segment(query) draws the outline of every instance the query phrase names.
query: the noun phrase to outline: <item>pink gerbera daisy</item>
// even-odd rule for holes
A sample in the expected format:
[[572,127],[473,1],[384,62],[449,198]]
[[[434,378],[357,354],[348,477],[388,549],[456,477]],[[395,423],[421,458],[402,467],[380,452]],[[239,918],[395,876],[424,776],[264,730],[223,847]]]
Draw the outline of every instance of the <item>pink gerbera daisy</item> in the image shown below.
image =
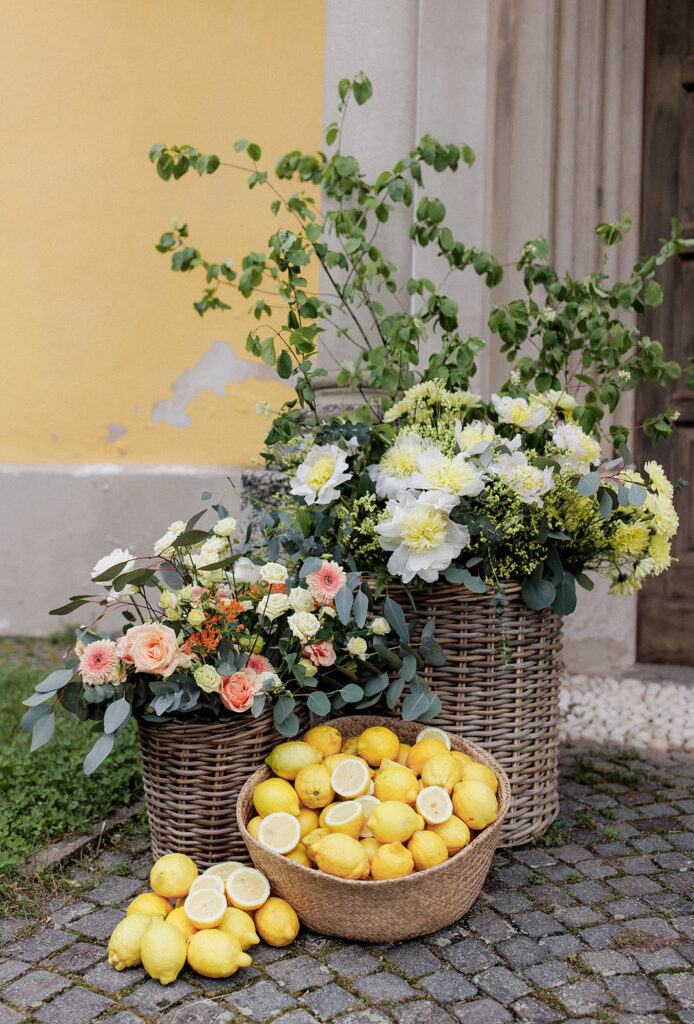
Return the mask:
[[109,640],[102,639],[93,642],[86,646],[80,657],[79,668],[83,683],[87,685],[99,686],[112,680],[117,675],[118,661],[115,643]]
[[263,673],[273,671],[273,667],[270,661],[265,657],[259,654],[251,654],[248,660],[247,667],[259,675]]
[[339,591],[346,583],[346,574],[339,564],[333,561],[323,561],[321,568],[306,576],[306,583],[311,594],[317,603],[331,604]]

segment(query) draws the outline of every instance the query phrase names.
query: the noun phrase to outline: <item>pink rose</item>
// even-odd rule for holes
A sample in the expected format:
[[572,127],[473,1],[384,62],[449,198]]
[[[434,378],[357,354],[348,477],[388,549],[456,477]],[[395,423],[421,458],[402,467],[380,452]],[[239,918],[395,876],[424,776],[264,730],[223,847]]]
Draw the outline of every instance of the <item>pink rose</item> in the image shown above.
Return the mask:
[[266,657],[259,654],[251,654],[248,660],[247,667],[259,675],[266,672],[275,672],[271,663]]
[[247,710],[251,707],[254,697],[260,692],[262,685],[261,680],[251,668],[245,668],[229,676],[221,676],[220,688],[219,692],[222,702],[228,709],[239,713]]
[[303,655],[311,661],[314,666],[327,667],[333,665],[336,660],[336,655],[332,643],[328,641],[323,641],[307,645],[303,650]]
[[180,667],[190,667],[190,657],[178,647],[176,633],[170,627],[152,623],[132,627],[119,642],[126,653],[119,655],[122,659],[132,663],[137,671],[167,677]]

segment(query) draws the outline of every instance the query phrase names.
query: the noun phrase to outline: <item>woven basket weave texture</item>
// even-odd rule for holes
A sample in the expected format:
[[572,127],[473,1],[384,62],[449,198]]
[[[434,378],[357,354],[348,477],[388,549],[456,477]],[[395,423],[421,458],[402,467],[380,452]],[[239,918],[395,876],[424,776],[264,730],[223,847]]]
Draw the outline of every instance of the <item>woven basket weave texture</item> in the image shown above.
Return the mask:
[[[243,786],[237,804],[238,826],[255,865],[269,879],[273,893],[291,903],[303,924],[315,932],[361,941],[390,942],[428,934],[451,924],[465,914],[478,897],[490,866],[510,800],[509,782],[499,763],[485,751],[455,735],[451,745],[491,768],[499,779],[499,814],[496,822],[478,834],[468,846],[445,862],[430,869],[401,878],[383,881],[342,879],[303,866],[275,853],[255,840],[245,828],[254,813],[253,792],[257,784],[272,775],[267,767],[260,768]],[[395,730],[402,742],[413,743],[422,725],[393,718],[360,715],[335,719],[327,723],[338,729],[345,738],[357,735],[371,725],[383,725]]]
[[[446,653],[446,663],[439,667],[427,666],[423,673],[441,700],[443,708],[433,724],[482,746],[500,762],[509,777],[513,799],[501,833],[500,848],[523,844],[544,833],[558,813],[558,723],[560,680],[562,668],[562,619],[550,610],[532,611],[523,603],[520,584],[504,584],[508,604],[501,619],[493,608],[489,594],[475,595],[464,587],[442,584],[431,593],[415,593],[416,612],[405,592],[391,586],[388,593],[400,602],[408,618],[417,621],[419,631],[432,617],[435,621],[434,636]],[[505,664],[504,645],[510,662]]]
[[[153,855],[156,859],[167,852],[180,852],[189,855],[201,870],[224,860],[249,861],[248,851],[237,829],[235,809],[239,791],[250,774],[283,738],[275,729],[271,711],[253,719],[250,714],[239,715],[238,721],[205,723],[175,721],[164,723],[139,722],[139,730],[145,799],[151,834]],[[302,733],[307,727],[308,717],[304,707],[294,709],[300,719]]]

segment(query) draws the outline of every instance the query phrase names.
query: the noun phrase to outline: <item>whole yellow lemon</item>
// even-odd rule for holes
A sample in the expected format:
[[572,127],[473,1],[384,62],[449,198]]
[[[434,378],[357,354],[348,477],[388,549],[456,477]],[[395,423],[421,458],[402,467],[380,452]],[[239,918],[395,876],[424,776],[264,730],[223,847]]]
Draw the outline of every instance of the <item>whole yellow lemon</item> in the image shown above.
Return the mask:
[[366,729],[359,737],[357,745],[357,754],[373,767],[378,767],[384,758],[397,760],[400,748],[400,742],[397,734],[387,727],[375,726]]
[[473,779],[486,783],[496,795],[498,788],[498,780],[494,772],[485,765],[478,762],[470,762],[462,766],[461,781]]
[[374,795],[381,801],[395,800],[414,806],[418,793],[418,780],[414,772],[396,762],[384,759],[374,779]]
[[498,804],[496,796],[492,790],[486,783],[473,779],[458,782],[453,790],[452,799],[455,814],[471,829],[478,831],[495,821],[498,815]]
[[141,944],[143,936],[150,926],[153,920],[152,915],[140,913],[134,913],[118,923],[111,936],[108,947],[108,963],[118,971],[141,964]]
[[449,855],[447,845],[443,837],[430,830],[417,830],[408,843],[408,850],[412,854],[416,870],[421,871],[434,866],[447,860]]
[[300,924],[297,914],[288,902],[280,898],[270,897],[263,906],[255,914],[255,926],[261,938],[269,945],[276,947],[284,947],[293,942],[299,932]]
[[371,862],[371,874],[375,880],[383,880],[393,878],[403,877],[412,873],[414,869],[414,860],[412,855],[406,847],[400,842],[394,842],[383,844],[375,854]]
[[225,912],[222,921],[218,926],[218,930],[228,933],[238,941],[242,950],[246,950],[252,945],[258,944],[260,940],[257,935],[253,917],[249,913],[234,907],[229,907]]
[[434,738],[425,738],[412,746],[407,758],[407,766],[414,771],[417,775],[421,775],[424,765],[429,758],[439,754],[448,754],[448,749],[441,740]]
[[286,780],[293,781],[300,769],[308,765],[319,763],[321,759],[320,751],[306,742],[296,741],[288,741],[275,747],[265,759],[265,763],[269,766],[276,775]]
[[434,755],[425,762],[422,769],[422,781],[424,786],[439,786],[445,789],[450,796],[454,785],[462,779],[463,763],[447,753]]
[[248,966],[252,963],[251,957],[243,951],[237,938],[225,931],[218,929],[205,929],[192,936],[188,943],[187,956],[188,962],[193,970],[204,977],[215,978],[225,978],[234,974],[239,967]]
[[298,817],[300,812],[299,805],[299,799],[295,790],[288,781],[278,778],[272,778],[263,781],[256,786],[253,795],[254,805],[259,816],[264,817],[276,811],[283,811]]
[[176,979],[186,960],[186,941],[177,927],[164,921],[155,919],[143,935],[140,952],[143,967],[150,976],[164,985],[170,984]]
[[302,768],[297,774],[294,785],[302,804],[310,809],[322,808],[332,801],[334,797],[334,792],[331,785],[331,772],[321,763]]
[[159,895],[155,892],[147,892],[140,894],[133,899],[128,906],[126,913],[127,917],[133,914],[142,914],[151,915],[155,914],[162,915],[165,919],[171,913],[173,908],[170,901],[164,897]]
[[318,842],[312,847],[311,854],[319,869],[324,872],[338,877],[353,879],[366,878],[370,869],[368,857],[358,840],[340,833],[329,834]]
[[424,819],[414,811],[412,807],[399,801],[384,801],[375,807],[369,817],[367,824],[377,840],[382,843],[405,842],[410,839],[415,831],[424,827]]
[[342,737],[338,730],[331,726],[324,725],[311,728],[303,737],[304,742],[313,746],[319,751],[322,757],[326,757],[340,752],[342,747]]
[[193,882],[198,876],[198,869],[194,862],[189,856],[179,853],[172,853],[159,858],[152,867],[150,874],[150,884],[155,892],[168,899],[176,899],[187,895]]
[[436,825],[428,825],[426,830],[439,835],[444,841],[447,847],[449,856],[452,856],[469,844],[471,837],[469,828],[462,820],[453,814],[446,822]]

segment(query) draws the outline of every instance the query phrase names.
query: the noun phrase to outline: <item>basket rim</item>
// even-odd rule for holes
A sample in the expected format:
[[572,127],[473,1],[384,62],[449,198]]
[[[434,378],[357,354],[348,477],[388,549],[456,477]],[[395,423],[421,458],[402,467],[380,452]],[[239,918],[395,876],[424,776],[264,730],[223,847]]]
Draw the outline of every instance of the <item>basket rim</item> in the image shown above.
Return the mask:
[[[496,848],[500,830],[509,808],[511,799],[511,787],[505,771],[496,759],[483,748],[455,734],[449,734],[453,748],[467,753],[493,769],[499,781],[497,797],[499,808],[496,820],[479,833],[461,850],[445,861],[430,868],[393,879],[346,879],[331,875],[326,876],[331,882],[338,883],[354,891],[373,891],[375,886],[383,887],[421,883],[423,878],[434,879],[435,873],[461,867],[470,859],[469,851],[478,849],[480,840],[487,844],[493,841]],[[266,855],[270,855],[284,866],[290,865],[289,871],[297,870],[315,878],[316,871],[277,853],[253,838],[247,830],[241,814],[241,801],[256,785],[273,774],[269,766],[263,765],[246,780],[237,798],[236,811],[237,822],[243,839],[250,853],[256,847]],[[339,729],[340,723],[368,719],[370,725],[382,725],[390,728],[393,723],[402,725],[403,719],[387,716],[343,716],[322,723]]]

